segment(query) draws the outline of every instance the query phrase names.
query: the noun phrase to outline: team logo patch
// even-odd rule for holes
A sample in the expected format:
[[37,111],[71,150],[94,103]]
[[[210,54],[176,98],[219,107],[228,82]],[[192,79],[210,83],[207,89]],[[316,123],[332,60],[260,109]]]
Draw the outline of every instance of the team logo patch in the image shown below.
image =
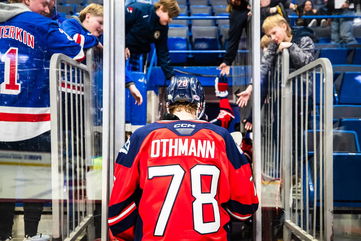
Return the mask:
[[133,7],[127,7],[127,12],[132,13],[133,11]]
[[128,140],[121,149],[120,152],[121,153],[127,154],[129,150],[130,143],[130,139],[128,139]]
[[155,31],[154,33],[154,37],[155,39],[159,39],[160,35],[160,31]]

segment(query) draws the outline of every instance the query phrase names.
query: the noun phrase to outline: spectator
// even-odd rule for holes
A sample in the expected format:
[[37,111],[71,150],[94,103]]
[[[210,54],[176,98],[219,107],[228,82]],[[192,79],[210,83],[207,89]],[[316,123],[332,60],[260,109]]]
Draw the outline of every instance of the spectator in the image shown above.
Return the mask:
[[161,0],[153,5],[144,3],[135,2],[126,6],[125,16],[126,46],[126,58],[130,58],[130,70],[141,71],[134,63],[138,62],[141,56],[149,52],[151,43],[155,44],[158,60],[167,80],[169,80],[174,74],[173,68],[169,64],[170,62],[168,46],[168,25],[172,20],[172,18],[176,17],[180,14],[180,9],[176,0]]
[[[299,17],[304,16],[314,16],[319,15],[319,14],[318,10],[314,8],[313,3],[311,0],[306,0],[303,4],[299,5],[297,9],[298,9]],[[297,25],[301,26],[312,27],[318,26],[326,27],[327,25],[327,20],[325,19],[318,19],[320,20],[315,19],[305,18],[306,19],[300,18],[297,21]]]
[[229,24],[230,22],[230,28],[228,34],[228,43],[226,47],[226,52],[223,61],[218,68],[221,72],[221,75],[228,75],[230,71],[230,67],[232,64],[237,54],[237,52],[242,33],[246,29],[248,22],[248,17],[250,13],[248,1],[230,0],[228,6],[228,10],[230,13]]
[[172,121],[162,121],[151,124],[136,130],[121,150],[117,158],[115,166],[115,180],[109,205],[109,222],[111,240],[157,240],[160,236],[164,240],[177,240],[181,237],[185,240],[226,240],[229,232],[229,224],[231,216],[241,220],[249,218],[258,207],[258,201],[253,182],[250,165],[244,155],[240,153],[233,139],[225,129],[198,119],[204,108],[204,91],[197,79],[185,77],[173,78],[167,90],[167,104],[169,112],[180,120]]
[[262,0],[261,3],[261,26],[265,18],[267,18],[267,17],[275,14],[279,14],[283,17],[288,21],[288,15],[285,9],[290,9],[294,11],[297,9],[297,5],[292,3],[288,0]]
[[260,43],[262,52],[265,53],[268,48],[268,47],[271,42],[272,41],[270,37],[266,35],[265,35],[261,37],[261,39]]
[[[334,18],[331,22],[331,43],[336,43],[357,44],[357,41],[353,35],[352,30],[353,18]],[[354,4],[352,0],[348,1],[348,0],[343,1],[327,0],[327,7],[330,15],[353,15],[354,11],[349,7]]]
[[[275,58],[278,52],[280,52],[286,48],[289,50],[290,58],[290,72],[302,67],[307,64],[313,61],[315,56],[315,47],[312,39],[306,30],[301,29],[293,35],[290,27],[286,20],[281,15],[274,15],[266,18],[262,26],[265,33],[271,40],[266,50],[263,55],[261,62],[261,103],[264,102],[267,92],[267,85],[268,87],[267,78],[269,72],[273,70]],[[251,83],[242,93],[237,94],[238,98],[237,103],[240,107],[246,106],[253,90]],[[251,118],[250,116],[246,122],[251,122]]]
[[98,4],[92,3],[80,11],[79,17],[74,16],[73,18],[65,20],[61,25],[61,28],[78,43],[82,45],[84,49],[88,49],[96,46],[97,47],[102,48],[102,44],[100,42],[98,38],[103,34],[103,7]]
[[[98,4],[92,3],[87,6],[80,12],[79,17],[74,16],[73,18],[65,20],[61,25],[62,29],[78,43],[84,46],[84,49],[88,49],[94,47],[103,48],[101,41],[99,39],[103,33],[103,6]],[[131,94],[135,99],[137,104],[141,105],[142,101],[142,97],[139,91],[136,87],[129,73],[126,73],[125,79],[126,81],[126,87],[129,88]]]
[[[1,84],[0,101],[1,116],[0,121],[0,149],[10,151],[45,152],[50,152],[50,127],[49,70],[49,62],[53,53],[63,53],[75,59],[82,59],[84,55],[82,48],[65,34],[54,21],[39,14],[46,15],[50,13],[48,0],[25,0],[21,3],[8,4],[0,3],[0,29],[2,29],[0,37],[0,52],[4,54],[1,58],[7,60],[0,62],[0,76],[8,75]],[[41,202],[36,203],[24,203],[25,240],[50,240],[48,235],[36,235],[43,206]],[[11,240],[15,203],[0,203],[0,240]]]

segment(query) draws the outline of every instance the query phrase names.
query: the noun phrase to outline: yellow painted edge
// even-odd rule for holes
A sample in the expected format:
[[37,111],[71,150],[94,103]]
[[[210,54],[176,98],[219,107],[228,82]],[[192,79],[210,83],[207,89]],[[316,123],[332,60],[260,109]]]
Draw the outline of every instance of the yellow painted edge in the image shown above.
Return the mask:
[[20,166],[27,166],[42,167],[51,167],[51,164],[34,163],[22,163],[12,162],[8,162],[0,161],[0,165],[5,165]]

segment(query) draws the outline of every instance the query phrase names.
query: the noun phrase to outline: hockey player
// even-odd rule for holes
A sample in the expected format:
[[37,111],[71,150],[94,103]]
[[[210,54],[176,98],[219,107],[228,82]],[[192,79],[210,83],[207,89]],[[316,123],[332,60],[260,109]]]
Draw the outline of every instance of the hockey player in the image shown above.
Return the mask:
[[[10,151],[19,151],[50,152],[49,134],[50,126],[49,71],[49,63],[53,53],[63,53],[75,59],[82,59],[84,54],[81,46],[75,42],[59,28],[58,24],[50,19],[41,15],[49,13],[49,0],[32,0],[21,3],[11,4],[0,3],[0,51],[1,55],[0,70],[0,149]],[[29,206],[27,202],[24,207],[25,232],[26,240],[33,240],[31,237],[36,235],[42,209],[42,203],[35,204]],[[11,240],[15,203],[2,203],[0,209],[0,240]],[[35,240],[45,240],[43,236]]]
[[132,135],[128,141],[120,151],[116,161],[114,174],[115,180],[109,206],[109,224],[111,240],[163,240],[167,241],[180,240],[227,240],[230,229],[230,221],[231,217],[243,220],[248,218],[254,213],[258,206],[258,200],[253,182],[250,166],[245,157],[241,152],[226,129],[198,119],[204,111],[204,90],[196,78],[174,77],[167,90],[167,106],[169,113],[179,120],[166,120],[157,122],[138,129]]

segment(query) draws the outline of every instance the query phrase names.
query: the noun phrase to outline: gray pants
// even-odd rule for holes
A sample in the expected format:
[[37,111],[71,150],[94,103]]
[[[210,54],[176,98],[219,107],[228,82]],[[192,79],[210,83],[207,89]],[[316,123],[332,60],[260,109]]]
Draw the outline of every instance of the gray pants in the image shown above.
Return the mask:
[[[332,19],[331,28],[331,39],[332,43],[341,43],[352,44],[356,44],[358,43],[354,36],[353,35],[352,29],[353,19],[351,18],[334,18],[336,19]],[[345,9],[336,13],[336,15],[353,15],[354,13],[353,11]]]

